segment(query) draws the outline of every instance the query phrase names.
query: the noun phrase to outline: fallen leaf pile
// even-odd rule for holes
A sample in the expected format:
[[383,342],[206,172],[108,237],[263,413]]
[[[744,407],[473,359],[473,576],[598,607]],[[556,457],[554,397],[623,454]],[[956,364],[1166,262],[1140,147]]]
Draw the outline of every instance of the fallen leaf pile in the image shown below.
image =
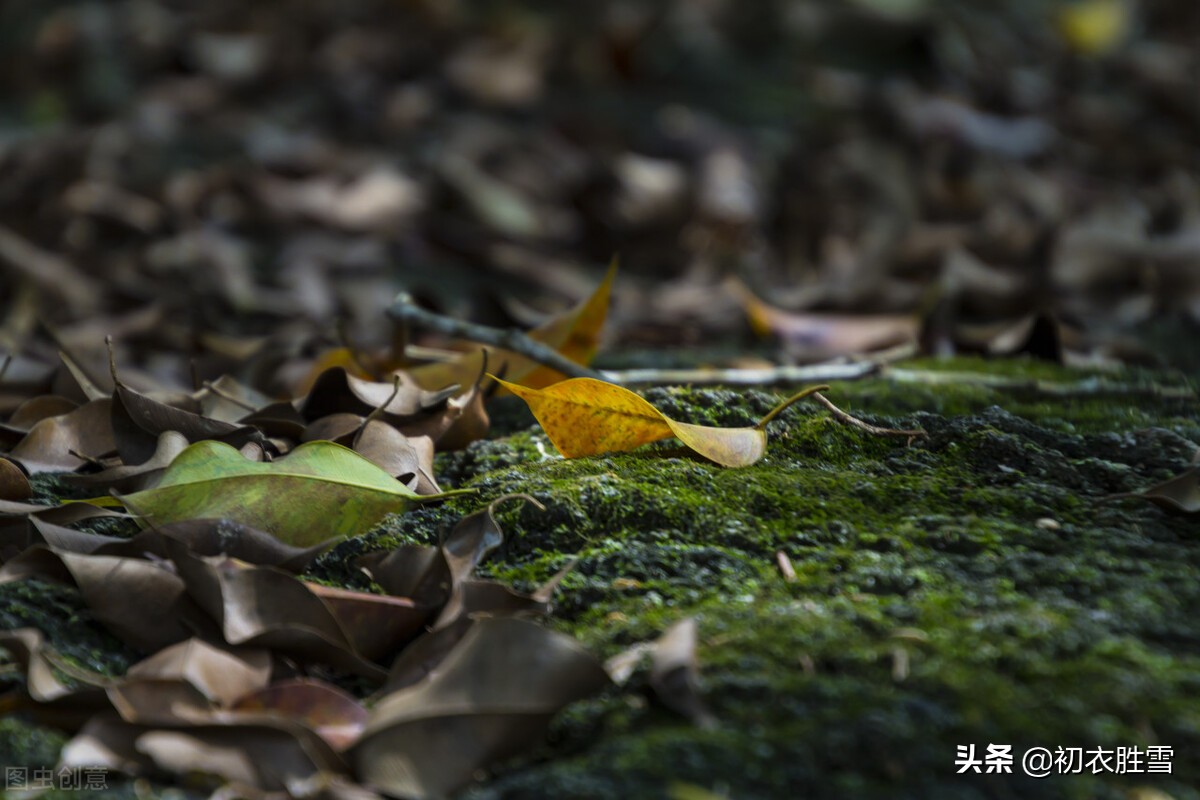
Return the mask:
[[[0,583],[38,577],[77,587],[94,617],[119,638],[148,656],[117,679],[96,675],[65,663],[34,628],[0,633],[0,644],[20,666],[25,685],[7,700],[39,718],[78,732],[62,753],[65,766],[100,766],[133,775],[208,775],[220,782],[301,796],[313,785],[333,784],[364,796],[441,797],[471,782],[479,769],[534,744],[557,710],[610,684],[603,666],[572,640],[524,619],[546,612],[559,575],[531,596],[471,576],[477,563],[504,541],[492,511],[502,499],[459,522],[440,547],[410,545],[394,552],[363,555],[360,565],[386,593],[376,594],[326,587],[295,576],[323,547],[296,548],[254,528],[225,520],[188,520],[149,529],[130,540],[77,532],[31,518],[36,540],[0,566]],[[382,687],[365,703],[312,674],[327,670],[359,676]]]

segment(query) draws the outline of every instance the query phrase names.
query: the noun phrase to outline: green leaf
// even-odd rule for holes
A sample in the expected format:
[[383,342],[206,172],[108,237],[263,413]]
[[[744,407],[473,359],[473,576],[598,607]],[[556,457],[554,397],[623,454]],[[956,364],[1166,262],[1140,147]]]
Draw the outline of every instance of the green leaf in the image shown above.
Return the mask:
[[[315,441],[300,445],[282,459],[264,463],[247,461],[233,446],[210,440],[191,444],[170,464],[155,487],[117,498],[128,510],[157,525],[190,519],[223,517],[270,532],[291,545],[309,546],[333,537],[350,537],[369,530],[389,514],[403,511],[416,501],[442,498],[459,492],[421,496],[354,451],[329,441]],[[112,502],[102,498],[95,503],[105,505]]]

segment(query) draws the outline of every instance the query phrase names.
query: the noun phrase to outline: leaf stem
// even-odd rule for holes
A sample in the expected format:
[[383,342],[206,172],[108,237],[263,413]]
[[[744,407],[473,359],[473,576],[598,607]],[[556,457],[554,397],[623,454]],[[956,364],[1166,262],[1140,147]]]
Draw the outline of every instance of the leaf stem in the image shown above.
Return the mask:
[[828,385],[819,385],[804,389],[790,397],[775,407],[754,426],[756,430],[765,430],[767,424],[792,405],[802,399],[809,396],[830,388]]
[[928,435],[926,431],[922,429],[904,430],[878,427],[854,417],[836,406],[821,394],[817,393],[813,396],[828,409],[838,421],[874,435],[899,436],[911,439]]

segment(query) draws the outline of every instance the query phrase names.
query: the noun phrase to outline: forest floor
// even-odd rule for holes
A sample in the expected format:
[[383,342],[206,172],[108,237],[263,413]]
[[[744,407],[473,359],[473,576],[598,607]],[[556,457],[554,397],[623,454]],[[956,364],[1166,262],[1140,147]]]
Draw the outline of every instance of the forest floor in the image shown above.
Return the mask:
[[[479,493],[397,516],[367,535],[341,543],[308,569],[313,578],[354,585],[353,556],[404,542],[433,543],[457,518],[504,494],[527,492],[547,508],[504,506],[497,512],[508,541],[482,572],[519,587],[538,586],[575,556],[580,561],[559,588],[551,623],[606,658],[690,615],[698,619],[701,687],[714,723],[698,726],[653,700],[641,669],[627,686],[572,706],[555,722],[546,746],[503,767],[468,795],[475,798],[572,797],[1195,797],[1200,777],[1200,626],[1195,523],[1140,500],[1111,497],[1143,489],[1183,471],[1200,443],[1200,406],[1186,381],[1162,372],[1091,373],[1034,363],[958,359],[899,363],[877,377],[837,384],[829,397],[868,422],[929,432],[910,442],[840,425],[816,405],[795,407],[771,425],[768,456],[752,467],[727,470],[660,445],[646,451],[564,461],[518,403],[506,400],[497,436],[437,458],[443,485],[474,488]],[[74,590],[37,582],[0,586],[0,624],[6,628],[36,624],[64,654],[92,668],[118,672],[137,658],[91,619]],[[1022,776],[1020,757],[1030,747],[1139,748],[1172,747],[1171,774]],[[673,387],[649,390],[645,396],[674,418],[718,425],[750,425],[779,399],[773,392]],[[53,762],[61,737],[8,718],[0,728],[0,761],[39,767]],[[990,743],[1013,745],[1014,774],[957,774],[957,747],[974,744],[981,758]],[[36,483],[43,495],[61,490],[51,477]],[[128,784],[103,796],[135,796]],[[780,552],[795,574],[781,573]]]

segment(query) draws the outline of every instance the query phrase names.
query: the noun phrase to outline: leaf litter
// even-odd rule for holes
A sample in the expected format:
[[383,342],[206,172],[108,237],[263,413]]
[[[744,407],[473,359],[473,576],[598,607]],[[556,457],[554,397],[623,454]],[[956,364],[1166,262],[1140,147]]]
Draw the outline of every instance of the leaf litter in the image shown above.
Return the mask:
[[[566,704],[602,690],[609,682],[599,662],[571,639],[513,615],[545,614],[554,583],[522,603],[463,603],[462,587],[493,585],[471,577],[476,565],[504,541],[493,512],[504,497],[458,523],[440,547],[414,546],[366,560],[380,585],[411,589],[413,597],[346,590],[309,583],[270,563],[300,568],[310,555],[265,534],[227,521],[189,520],[146,530],[130,542],[107,536],[90,554],[37,544],[0,567],[0,582],[36,577],[75,584],[95,617],[148,657],[120,676],[65,684],[52,677],[59,659],[34,629],[5,633],[0,640],[28,679],[17,695],[29,713],[63,721],[59,707],[78,709],[71,726],[79,732],[64,751],[64,764],[100,765],[135,775],[150,772],[198,773],[268,791],[287,790],[301,780],[334,779],[401,796],[439,797],[474,780],[479,769],[535,743],[551,717]],[[355,673],[383,687],[366,703],[321,679],[305,676],[305,665]],[[419,677],[388,679],[388,662],[411,677],[414,663],[421,664]],[[241,556],[204,555],[221,547]],[[496,584],[511,599],[520,594]],[[122,555],[97,554],[106,547]]]

